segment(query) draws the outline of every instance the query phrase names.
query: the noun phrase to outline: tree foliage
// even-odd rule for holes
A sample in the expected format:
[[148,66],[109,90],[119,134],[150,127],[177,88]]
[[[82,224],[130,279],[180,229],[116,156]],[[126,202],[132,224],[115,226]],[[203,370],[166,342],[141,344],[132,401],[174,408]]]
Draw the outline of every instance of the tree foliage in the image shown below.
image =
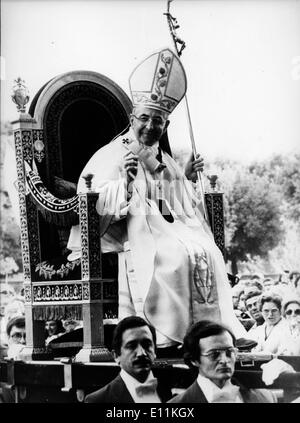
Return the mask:
[[262,176],[254,175],[247,171],[243,173],[238,172],[233,185],[227,187],[227,191],[225,194],[225,215],[227,234],[227,258],[234,262],[247,260],[247,256],[257,256],[266,257],[270,251],[278,245],[283,235],[283,231],[281,219],[280,197],[275,185],[269,182],[268,177]]
[[[237,272],[236,266],[238,262],[255,260],[259,257],[268,260],[270,251],[280,247],[286,249],[286,238],[288,234],[289,227],[298,227],[300,234],[300,154],[292,156],[275,155],[267,160],[254,162],[246,165],[235,161],[219,158],[210,163],[206,163],[205,175],[217,174],[219,178],[217,184],[217,189],[224,192],[224,205],[227,259],[231,261],[234,267],[233,272]],[[180,152],[175,156],[179,156],[179,160],[182,164],[184,153]],[[295,240],[300,237],[295,233]]]
[[[267,263],[270,258],[269,251],[281,246],[286,250],[285,241],[291,226],[300,228],[299,192],[300,188],[300,158],[298,154],[292,157],[278,155],[266,160],[245,165],[237,162],[219,159],[209,164],[207,171],[219,174],[219,189],[224,192],[224,206],[226,225],[226,237],[227,259],[232,261],[233,272],[237,272],[237,261],[254,261],[259,257]],[[287,257],[281,261],[288,262]]]
[[287,219],[291,219],[297,223],[300,230],[300,154],[296,154],[292,156],[286,156],[276,155],[268,161],[266,161],[259,163],[253,163],[249,168],[250,172],[255,175],[264,176],[268,178],[269,182],[274,184],[281,198],[286,204],[285,210],[283,212],[286,216]]
[[[300,154],[292,158],[287,160],[282,170],[282,183],[283,195],[288,204],[287,212],[289,217],[297,222],[300,229]],[[280,181],[277,182],[280,183]]]

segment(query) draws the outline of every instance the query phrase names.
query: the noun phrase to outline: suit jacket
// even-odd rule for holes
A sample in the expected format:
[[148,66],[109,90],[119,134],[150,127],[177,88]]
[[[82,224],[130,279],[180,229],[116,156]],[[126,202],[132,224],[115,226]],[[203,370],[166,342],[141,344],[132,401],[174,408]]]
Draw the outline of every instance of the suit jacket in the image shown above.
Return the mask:
[[[233,380],[234,384],[238,385],[240,388],[240,392],[244,402],[247,403],[273,403],[277,402],[275,395],[270,391],[266,389],[248,389]],[[208,403],[208,402],[203,392],[199,386],[196,379],[193,384],[184,392],[176,396],[169,401],[169,403]]]
[[[85,397],[85,402],[90,403],[135,403],[129,392],[123,380],[119,374],[115,379],[114,379],[108,384],[102,388],[90,394]],[[167,387],[162,384],[158,381],[157,392],[162,402],[167,402],[172,396],[171,389]]]

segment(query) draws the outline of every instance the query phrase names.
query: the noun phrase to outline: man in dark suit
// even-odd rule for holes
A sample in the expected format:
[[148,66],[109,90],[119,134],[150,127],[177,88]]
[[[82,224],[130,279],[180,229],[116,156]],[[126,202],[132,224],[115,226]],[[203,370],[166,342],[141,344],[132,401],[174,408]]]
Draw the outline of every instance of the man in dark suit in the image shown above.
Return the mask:
[[113,337],[113,352],[115,360],[121,368],[119,375],[111,382],[102,388],[86,396],[85,402],[92,403],[158,403],[165,402],[171,398],[171,389],[164,386],[154,377],[151,369],[156,356],[155,350],[156,346],[156,338],[155,329],[142,318],[136,316],[132,316],[124,319],[119,322],[115,329]]
[[229,329],[223,325],[206,320],[203,320],[193,325],[188,331],[184,339],[184,357],[185,361],[189,366],[198,368],[198,377],[190,387],[184,392],[176,396],[169,402],[174,403],[261,403],[277,402],[276,398],[271,391],[263,389],[248,389],[238,384],[233,380],[231,381],[234,371],[236,359],[235,337]]

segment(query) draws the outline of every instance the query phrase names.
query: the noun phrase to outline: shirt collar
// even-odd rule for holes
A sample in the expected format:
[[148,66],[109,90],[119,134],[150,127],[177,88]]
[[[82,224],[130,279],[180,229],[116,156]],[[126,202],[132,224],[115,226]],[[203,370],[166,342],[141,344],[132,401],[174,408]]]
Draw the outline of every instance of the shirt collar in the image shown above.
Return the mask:
[[216,394],[220,392],[224,388],[229,388],[234,384],[232,384],[230,379],[227,380],[224,385],[223,388],[219,388],[216,384],[209,379],[198,373],[197,382],[208,402],[211,402],[215,395]]
[[[132,387],[135,390],[136,387],[142,384],[140,382],[123,369],[121,369],[120,374],[121,377],[126,385],[128,389]],[[151,370],[146,380],[143,383],[147,382],[148,380],[153,379],[153,374]]]
[[[125,384],[130,394],[134,401],[135,402],[143,402],[140,400],[142,399],[137,397],[136,390],[137,386],[141,385],[141,382],[140,382],[129,374],[123,369],[121,369],[120,374],[120,376]],[[151,402],[160,402],[160,400],[156,392],[155,394],[151,395]],[[145,383],[154,378],[152,371],[150,371],[148,376],[146,380],[142,383]]]

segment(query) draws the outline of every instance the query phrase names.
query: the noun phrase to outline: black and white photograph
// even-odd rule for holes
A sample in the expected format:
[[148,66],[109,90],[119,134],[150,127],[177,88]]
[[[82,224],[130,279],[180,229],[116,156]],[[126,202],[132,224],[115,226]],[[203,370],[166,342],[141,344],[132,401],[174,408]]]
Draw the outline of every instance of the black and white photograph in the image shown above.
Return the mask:
[[300,403],[300,0],[1,0],[0,79],[1,83],[0,214],[0,403],[39,404],[101,403],[102,421],[199,420],[202,410],[198,404],[237,403]]

